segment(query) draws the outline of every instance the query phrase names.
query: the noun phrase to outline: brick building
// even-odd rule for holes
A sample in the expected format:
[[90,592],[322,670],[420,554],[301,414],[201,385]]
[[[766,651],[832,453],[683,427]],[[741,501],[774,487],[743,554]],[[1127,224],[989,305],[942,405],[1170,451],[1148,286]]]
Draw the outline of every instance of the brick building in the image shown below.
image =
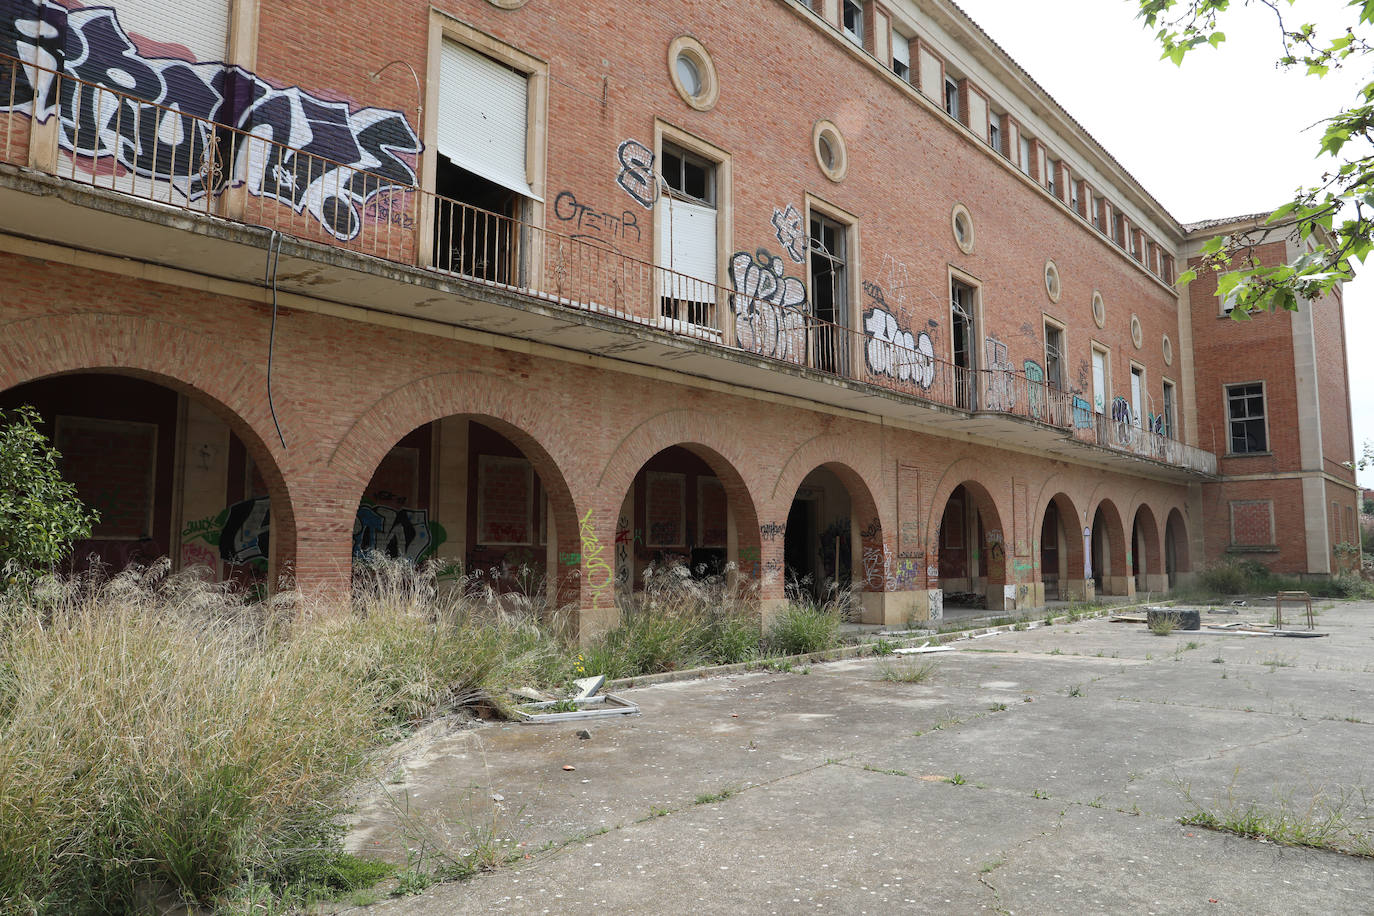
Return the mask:
[[809,589],[853,585],[870,622],[938,617],[947,598],[1008,610],[1094,594],[1162,593],[1201,564],[1244,550],[1285,571],[1329,575],[1357,512],[1340,298],[1244,325],[1217,320],[1221,305],[1205,279],[1177,292],[1174,269],[1230,223],[1183,227],[984,33],[946,0],[738,0],[725,16],[716,2],[374,1],[311,12],[277,0],[116,1],[100,7],[50,0],[0,0],[0,404],[38,406],[80,491],[103,518],[81,552],[119,563],[164,554],[245,581],[287,573],[315,593],[346,588],[355,555],[369,549],[496,570],[504,582],[542,576],[588,632],[615,618],[614,593],[635,588],[649,564],[672,559],[745,573],[773,608],[790,579]]

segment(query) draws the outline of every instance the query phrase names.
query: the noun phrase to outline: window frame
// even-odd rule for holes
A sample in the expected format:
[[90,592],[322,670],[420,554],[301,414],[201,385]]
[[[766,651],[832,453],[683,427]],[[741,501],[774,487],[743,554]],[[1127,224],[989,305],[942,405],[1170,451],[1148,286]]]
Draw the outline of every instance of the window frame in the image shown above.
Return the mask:
[[[1227,433],[1225,457],[1249,457],[1272,455],[1272,445],[1268,430],[1269,411],[1267,401],[1267,384],[1262,378],[1250,381],[1223,383],[1223,398],[1227,427]],[[1258,416],[1247,416],[1239,420],[1235,419],[1232,410],[1232,389],[1247,388],[1258,385],[1262,413]],[[1234,423],[1249,423],[1257,420],[1262,423],[1264,437],[1263,448],[1256,450],[1234,451]],[[1255,395],[1244,395],[1248,399]]]
[[[1066,342],[1067,334],[1065,325],[1061,322],[1048,316],[1043,316],[1043,349],[1045,384],[1055,390],[1066,390],[1064,385],[1066,362]],[[1050,369],[1051,365],[1051,352],[1052,348],[1051,331],[1058,336],[1055,360],[1058,367],[1058,380],[1052,378]]]
[[[435,9],[430,9],[424,95],[424,112],[441,112],[440,85],[440,64],[444,40],[454,41],[525,74],[527,79],[527,113],[526,176],[534,197],[523,197],[524,219],[534,226],[544,226],[547,192],[549,63],[473,28]],[[424,148],[420,154],[419,171],[420,186],[431,194],[435,191],[438,171],[438,138],[439,116],[429,116],[422,120]],[[427,193],[428,202],[421,210],[418,238],[428,240],[435,236],[438,209]],[[432,266],[433,255],[431,244],[420,244],[419,249],[420,266]],[[537,256],[527,267],[536,276],[539,268]]]
[[[673,198],[698,206],[711,206],[716,212],[716,240],[714,285],[718,288],[714,323],[701,324],[678,317],[663,315],[665,293],[663,274],[655,269],[654,312],[660,322],[678,322],[707,331],[711,336],[733,332],[728,326],[730,310],[720,298],[728,283],[725,273],[728,269],[731,233],[733,228],[732,158],[730,153],[690,133],[661,120],[655,120],[653,143],[655,171],[660,177],[665,144],[683,151],[691,157],[714,165],[714,203],[707,204],[688,195]],[[671,265],[658,264],[658,255],[662,248],[662,235],[665,220],[659,218],[659,201],[653,207],[652,252],[655,267],[671,270]]]
[[[961,111],[962,103],[958,80],[946,70],[944,80],[944,110],[948,115],[956,120],[962,121]],[[951,111],[951,104],[954,110]]]
[[[1133,413],[1132,424],[1138,429],[1145,429],[1147,425],[1146,421],[1147,407],[1149,400],[1146,366],[1132,359],[1129,368],[1130,390],[1130,405]],[[1140,380],[1137,388],[1136,379]]]
[[[861,48],[865,48],[865,3],[860,0],[840,0],[840,32],[849,40]],[[850,28],[846,21],[852,10],[853,20],[857,30]]]
[[[854,214],[844,210],[808,192],[805,196],[805,217],[808,234],[805,280],[811,315],[817,319],[813,286],[813,267],[814,241],[810,236],[812,219],[820,219],[828,222],[842,230],[844,241],[843,263],[845,275],[842,287],[845,300],[843,304],[843,320],[832,322],[837,326],[850,330],[861,327],[862,293],[860,270],[861,260],[860,251],[859,218]],[[834,370],[847,378],[855,366],[861,366],[862,354],[854,348],[854,340],[863,340],[859,334],[841,334],[842,343],[835,348],[838,365]],[[808,347],[808,365],[816,366],[818,360]]]
[[[1105,415],[1109,409],[1113,398],[1113,391],[1111,365],[1112,348],[1093,338],[1090,343],[1090,372],[1093,389],[1091,393],[1094,412]],[[1103,389],[1101,401],[1101,410],[1098,407],[1096,371],[1093,365],[1093,356],[1100,352],[1103,356]]]
[[1164,427],[1163,434],[1166,438],[1179,441],[1176,413],[1177,409],[1177,385],[1175,381],[1167,377],[1162,377],[1161,382],[1162,408],[1164,420]]

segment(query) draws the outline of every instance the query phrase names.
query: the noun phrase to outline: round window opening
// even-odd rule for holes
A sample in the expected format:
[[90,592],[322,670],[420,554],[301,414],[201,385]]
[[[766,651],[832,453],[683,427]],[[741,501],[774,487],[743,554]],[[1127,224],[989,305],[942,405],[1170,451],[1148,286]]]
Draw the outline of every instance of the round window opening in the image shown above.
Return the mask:
[[1173,348],[1171,340],[1167,334],[1165,334],[1162,341],[1163,357],[1166,365],[1172,365],[1173,361]]
[[1059,274],[1056,263],[1052,260],[1047,262],[1045,269],[1045,282],[1047,294],[1052,301],[1057,303],[1060,299],[1061,293],[1061,287]]
[[700,95],[703,87],[700,72],[696,65],[686,53],[679,53],[676,62],[677,75],[680,82],[688,94],[694,98]]
[[835,163],[834,151],[829,139],[826,135],[822,134],[818,140],[818,145],[821,164],[828,170],[833,170]]
[[1137,316],[1132,315],[1130,327],[1131,331],[1131,337],[1134,347],[1138,349],[1142,347],[1143,335],[1141,324]]
[[716,74],[710,56],[703,45],[693,37],[684,35],[671,42],[668,49],[668,65],[670,79],[676,92],[691,107],[700,111],[710,110],[716,103],[719,90]]
[[844,179],[847,169],[847,152],[843,138],[835,124],[829,121],[819,121],[815,126],[813,133],[813,150],[818,165],[831,181],[839,182]]
[[1105,303],[1100,293],[1094,292],[1092,303],[1092,314],[1094,322],[1099,329],[1105,327]]
[[952,213],[952,227],[955,240],[960,250],[966,254],[971,254],[973,250],[975,241],[975,233],[970,213],[964,205],[957,204]]

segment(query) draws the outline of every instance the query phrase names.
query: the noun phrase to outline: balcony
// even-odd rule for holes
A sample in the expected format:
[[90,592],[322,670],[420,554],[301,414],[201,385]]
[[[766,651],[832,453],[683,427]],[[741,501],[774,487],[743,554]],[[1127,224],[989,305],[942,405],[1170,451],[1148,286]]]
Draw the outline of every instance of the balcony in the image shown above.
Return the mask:
[[1216,475],[1216,456],[1158,433],[1117,405],[1109,417],[1077,397],[1001,360],[975,370],[939,359],[927,335],[906,332],[891,318],[858,330],[818,319],[806,310],[805,289],[761,255],[735,255],[728,288],[670,271],[600,245],[423,191],[396,171],[369,170],[275,141],[270,131],[243,131],[0,55],[0,228],[15,235],[261,285],[263,248],[279,247],[281,287],[313,298],[591,352],[735,384],[1116,467],[1126,465],[1173,480]]

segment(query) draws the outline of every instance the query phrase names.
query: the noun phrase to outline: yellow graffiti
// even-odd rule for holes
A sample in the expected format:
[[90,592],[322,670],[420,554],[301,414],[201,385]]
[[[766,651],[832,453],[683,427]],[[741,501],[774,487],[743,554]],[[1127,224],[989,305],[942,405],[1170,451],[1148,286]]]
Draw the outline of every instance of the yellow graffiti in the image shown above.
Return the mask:
[[[588,582],[592,592],[594,609],[601,609],[604,593],[614,585],[614,572],[602,557],[604,546],[596,535],[592,521],[592,510],[589,510],[581,520],[580,527],[582,558],[585,563]],[[594,582],[598,571],[604,572],[604,576],[599,585]]]

